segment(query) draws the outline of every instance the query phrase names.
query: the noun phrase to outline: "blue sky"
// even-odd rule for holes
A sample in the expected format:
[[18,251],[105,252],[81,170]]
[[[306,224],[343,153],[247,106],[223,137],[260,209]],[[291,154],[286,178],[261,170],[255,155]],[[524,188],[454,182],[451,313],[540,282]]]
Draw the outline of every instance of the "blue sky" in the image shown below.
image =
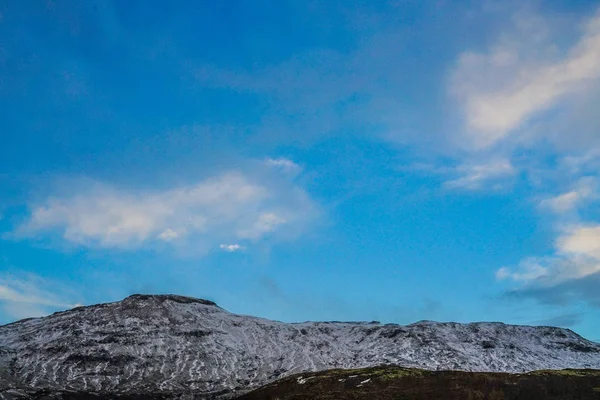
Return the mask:
[[46,1],[0,2],[0,321],[5,322],[84,304],[118,300],[135,292],[180,294],[212,299],[229,311],[288,321],[317,320],[375,320],[408,324],[421,319],[560,325],[600,341],[600,118],[600,3],[588,1],[444,1],[432,2],[410,1],[290,1],[174,2]]

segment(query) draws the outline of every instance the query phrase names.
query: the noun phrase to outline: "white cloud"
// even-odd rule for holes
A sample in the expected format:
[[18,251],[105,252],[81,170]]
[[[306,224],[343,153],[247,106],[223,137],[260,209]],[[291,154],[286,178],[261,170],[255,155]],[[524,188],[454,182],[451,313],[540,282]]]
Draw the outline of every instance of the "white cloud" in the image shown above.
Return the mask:
[[547,275],[548,271],[541,263],[541,260],[534,258],[529,258],[520,262],[518,272],[512,272],[511,269],[504,267],[499,269],[496,273],[496,278],[501,280],[504,279],[511,279],[517,281],[531,281]]
[[559,238],[556,243],[560,252],[577,256],[584,256],[595,259],[600,260],[600,225],[593,225],[589,226],[582,226],[570,228],[567,233]]
[[[35,275],[30,275],[23,277],[17,277],[9,275],[0,276],[0,305],[5,313],[9,316],[17,319],[42,316],[59,309],[66,309],[75,307],[79,304],[70,303],[57,293],[66,293],[65,288],[61,287],[55,282],[51,282]],[[54,288],[49,292],[48,287]]]
[[168,228],[161,232],[158,236],[158,238],[165,241],[171,241],[177,239],[180,235],[181,234],[177,232],[170,228]]
[[526,122],[543,111],[555,106],[568,95],[585,92],[600,78],[600,13],[585,23],[582,35],[564,57],[556,57],[556,45],[544,42],[546,26],[537,19],[534,23],[523,23],[524,17],[518,21],[522,29],[516,36],[505,35],[493,49],[484,54],[465,52],[459,58],[457,67],[452,77],[451,91],[462,103],[468,134],[469,146],[478,149],[489,147],[512,134]]
[[547,199],[541,200],[540,205],[545,208],[548,208],[557,213],[567,212],[575,208],[580,201],[585,198],[585,194],[578,191],[572,191]]
[[499,189],[507,178],[511,177],[516,174],[516,170],[510,161],[506,159],[497,159],[485,163],[471,164],[467,164],[456,167],[454,171],[459,177],[445,182],[445,186],[449,188],[458,189],[476,190],[486,188]]
[[598,191],[596,179],[591,177],[585,177],[580,179],[572,189],[564,193],[544,199],[539,202],[540,207],[547,209],[557,214],[566,213],[576,210],[587,203],[598,198],[597,189]]
[[302,171],[302,167],[291,160],[284,158],[278,158],[276,159],[270,158],[265,159],[265,164],[270,167],[278,169],[286,173],[292,174],[296,174]]
[[555,253],[552,257],[538,258],[528,258],[522,261],[516,269],[502,268],[497,271],[496,275],[497,279],[510,279],[543,286],[553,286],[571,280],[581,279],[600,272],[600,225],[590,225],[586,226],[574,226],[565,229],[563,233],[555,242]]
[[287,220],[273,212],[261,213],[257,219],[250,228],[245,228],[238,230],[238,236],[242,238],[249,239],[255,239],[275,230],[278,226],[287,222]]
[[238,244],[221,244],[219,247],[224,250],[228,252],[234,252],[239,251],[245,249],[245,247]]
[[156,241],[168,242],[174,245],[205,249],[218,245],[220,240],[232,237],[242,239],[261,240],[267,235],[292,236],[301,232],[311,220],[317,211],[317,207],[302,189],[287,183],[274,181],[260,182],[236,171],[192,184],[159,191],[139,191],[118,189],[104,184],[97,184],[70,196],[52,197],[32,207],[29,217],[15,232],[16,237],[32,237],[47,234],[58,234],[65,240],[73,244],[92,247],[107,247],[132,248]]

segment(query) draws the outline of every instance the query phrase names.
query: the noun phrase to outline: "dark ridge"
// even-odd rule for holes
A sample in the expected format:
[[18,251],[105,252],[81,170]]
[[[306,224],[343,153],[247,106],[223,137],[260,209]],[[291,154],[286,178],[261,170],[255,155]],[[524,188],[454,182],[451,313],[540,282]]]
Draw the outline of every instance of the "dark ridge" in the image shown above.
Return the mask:
[[185,296],[169,294],[147,295],[149,294],[133,294],[124,299],[124,301],[131,300],[149,300],[154,299],[163,302],[168,300],[183,304],[197,303],[205,305],[214,306],[218,305],[214,302],[209,300],[196,298]]

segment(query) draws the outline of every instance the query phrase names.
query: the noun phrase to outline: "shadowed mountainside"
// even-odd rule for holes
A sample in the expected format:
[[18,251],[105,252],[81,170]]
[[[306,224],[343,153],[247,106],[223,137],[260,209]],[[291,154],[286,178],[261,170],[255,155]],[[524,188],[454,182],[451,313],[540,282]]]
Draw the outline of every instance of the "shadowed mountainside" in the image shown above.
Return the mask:
[[523,374],[519,374],[448,371],[429,371],[389,366],[354,370],[333,370],[295,375],[278,381],[241,396],[238,400],[333,400],[363,400],[430,400],[435,399],[458,400],[600,400],[600,370],[578,370],[540,371]]

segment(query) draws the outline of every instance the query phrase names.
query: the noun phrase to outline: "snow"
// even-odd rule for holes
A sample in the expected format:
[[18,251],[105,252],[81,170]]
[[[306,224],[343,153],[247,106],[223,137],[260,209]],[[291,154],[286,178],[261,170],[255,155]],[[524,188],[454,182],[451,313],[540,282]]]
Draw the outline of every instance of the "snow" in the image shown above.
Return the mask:
[[497,323],[474,323],[470,324],[422,322],[406,326],[375,323],[311,322],[291,324],[229,313],[210,302],[178,296],[133,296],[119,302],[79,308],[42,318],[26,320],[0,327],[0,377],[7,372],[6,366],[12,363],[11,381],[13,385],[24,385],[39,388],[135,392],[140,391],[198,391],[207,393],[256,387],[291,374],[335,368],[360,368],[384,364],[431,369],[519,372],[543,369],[600,368],[600,344],[588,341],[567,329],[547,327],[516,326]]

